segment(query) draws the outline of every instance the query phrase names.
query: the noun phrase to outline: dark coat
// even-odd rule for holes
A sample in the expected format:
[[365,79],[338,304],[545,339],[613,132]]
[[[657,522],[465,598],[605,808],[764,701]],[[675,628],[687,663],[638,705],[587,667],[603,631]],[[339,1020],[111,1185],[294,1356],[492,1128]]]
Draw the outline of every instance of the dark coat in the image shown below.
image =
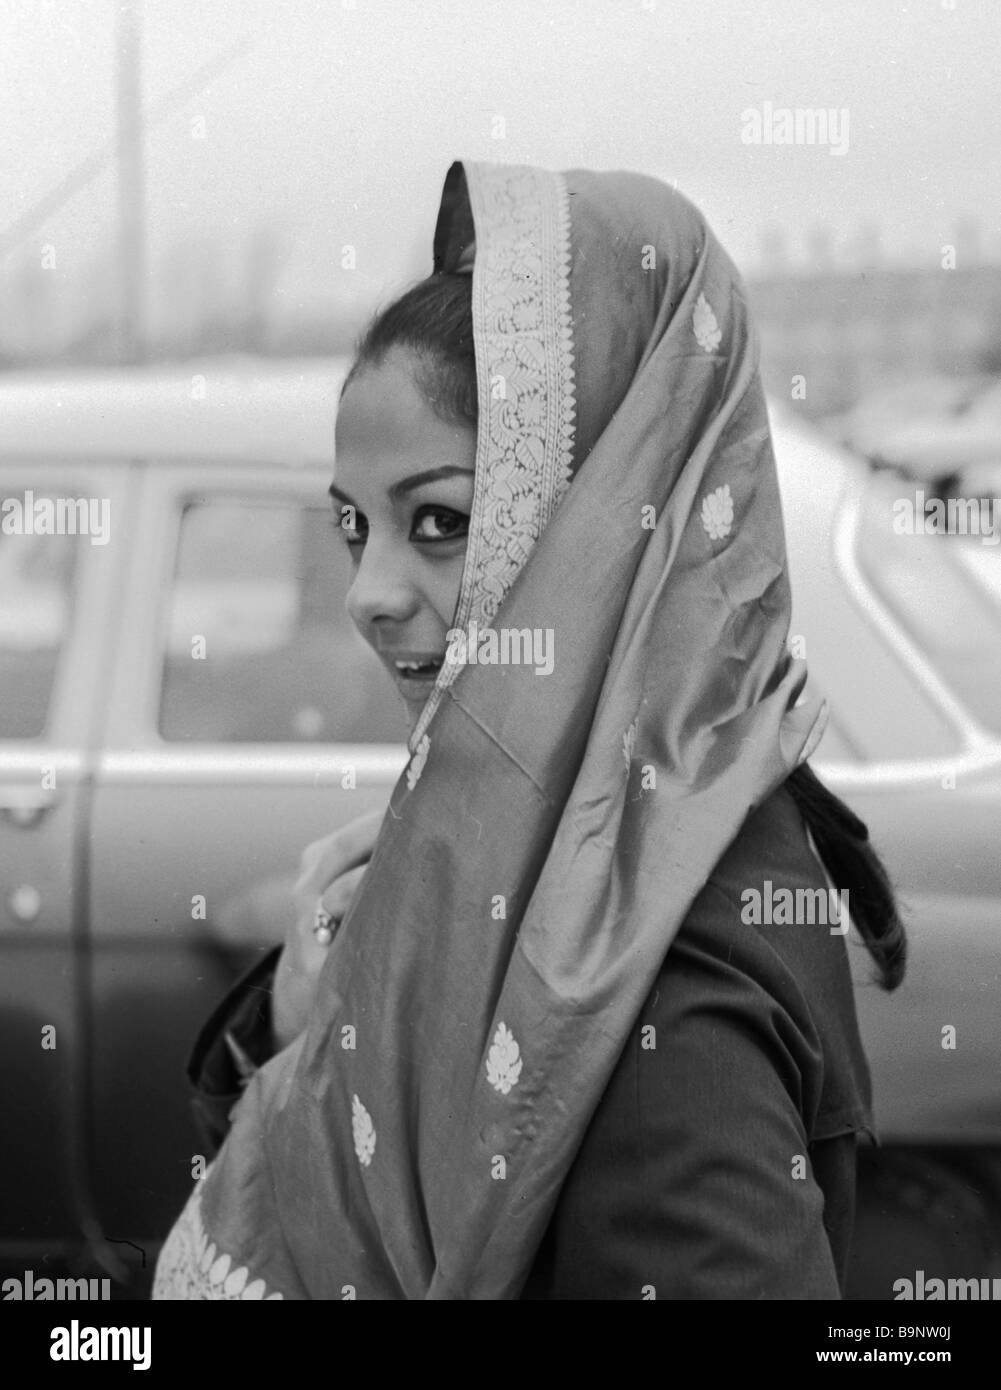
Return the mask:
[[[837,1299],[842,1296],[853,1219],[856,1137],[873,1131],[868,1069],[858,1032],[845,938],[824,924],[752,925],[741,918],[745,890],[816,889],[825,883],[792,796],[782,787],[752,813],[696,900],[671,948],[578,1151],[522,1294],[524,1299]],[[225,1033],[259,1066],[271,1052],[269,991],[278,952],[274,951],[233,989],[200,1034],[189,1069],[200,1124],[212,1149],[222,1142],[240,1081]]]

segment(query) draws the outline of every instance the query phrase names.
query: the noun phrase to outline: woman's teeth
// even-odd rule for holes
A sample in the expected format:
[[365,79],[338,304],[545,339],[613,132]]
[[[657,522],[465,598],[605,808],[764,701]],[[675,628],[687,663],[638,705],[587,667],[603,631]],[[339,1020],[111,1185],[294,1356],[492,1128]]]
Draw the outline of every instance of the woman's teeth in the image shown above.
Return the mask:
[[426,663],[422,663],[411,661],[396,661],[395,665],[398,671],[407,674],[429,674],[438,670],[441,664],[440,660]]

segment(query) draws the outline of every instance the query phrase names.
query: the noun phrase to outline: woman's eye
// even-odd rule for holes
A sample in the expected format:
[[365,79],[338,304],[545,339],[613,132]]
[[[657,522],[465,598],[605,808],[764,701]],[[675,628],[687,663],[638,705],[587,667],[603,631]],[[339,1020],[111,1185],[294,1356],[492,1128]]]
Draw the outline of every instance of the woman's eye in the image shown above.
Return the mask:
[[[410,540],[424,543],[445,542],[467,537],[469,516],[450,508],[430,505],[419,509],[413,520]],[[368,524],[363,514],[352,508],[344,507],[330,518],[330,527],[339,534],[349,547],[361,547],[367,542]]]
[[445,541],[463,538],[467,535],[469,518],[466,514],[445,507],[427,506],[419,509],[414,518],[411,539],[424,542]]

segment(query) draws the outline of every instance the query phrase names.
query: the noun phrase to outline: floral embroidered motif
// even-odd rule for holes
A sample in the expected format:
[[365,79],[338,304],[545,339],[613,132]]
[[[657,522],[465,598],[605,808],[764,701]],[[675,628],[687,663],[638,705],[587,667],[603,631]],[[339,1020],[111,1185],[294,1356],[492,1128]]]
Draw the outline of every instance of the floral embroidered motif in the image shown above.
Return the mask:
[[425,734],[420,740],[414,752],[410,763],[407,769],[407,781],[408,789],[412,791],[417,785],[426,763],[430,747],[429,737]]
[[181,1300],[272,1301],[285,1299],[281,1292],[268,1293],[264,1279],[253,1278],[247,1266],[237,1266],[229,1254],[218,1249],[215,1242],[209,1240],[202,1221],[201,1200],[205,1178],[198,1183],[163,1246],[157,1263],[152,1296],[153,1300]]
[[487,1059],[486,1066],[487,1080],[501,1095],[507,1095],[519,1079],[523,1065],[518,1044],[510,1030],[502,1021],[497,1028]]
[[623,736],[623,753],[627,769],[630,768],[637,735],[637,721],[634,719]]
[[728,536],[732,528],[734,513],[733,500],[728,484],[723,484],[703,499],[701,510],[702,524],[711,540],[720,540]]
[[693,315],[693,329],[696,340],[701,348],[708,353],[715,351],[720,343],[722,335],[715,315],[704,294],[700,293],[696,303]]
[[[451,626],[467,630],[474,620],[481,628],[488,627],[571,481],[575,430],[575,386],[570,286],[571,249],[569,196],[564,175],[526,167],[470,164],[464,165],[477,235],[473,277],[473,316],[480,412],[473,505],[459,600]],[[416,748],[445,692],[464,665],[447,656],[411,737],[411,749]]]
[[366,1167],[370,1165],[375,1150],[376,1140],[376,1133],[370,1115],[357,1095],[352,1095],[352,1128],[355,1151],[360,1163]]

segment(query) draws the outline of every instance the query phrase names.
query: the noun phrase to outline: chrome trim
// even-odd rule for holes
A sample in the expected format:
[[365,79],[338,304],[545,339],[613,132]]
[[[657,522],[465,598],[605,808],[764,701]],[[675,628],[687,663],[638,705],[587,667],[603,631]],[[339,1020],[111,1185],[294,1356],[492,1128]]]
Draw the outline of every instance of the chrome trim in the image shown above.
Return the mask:
[[55,747],[40,742],[32,748],[20,742],[0,740],[0,776],[41,773],[43,769],[52,768],[57,772],[68,772],[80,775],[88,768],[88,759],[83,750]]
[[230,780],[234,782],[272,781],[309,782],[327,785],[337,782],[353,767],[359,786],[372,785],[385,786],[395,781],[406,764],[408,755],[404,746],[392,744],[339,745],[325,752],[314,746],[293,748],[257,745],[221,750],[215,745],[186,745],[175,748],[107,749],[97,759],[96,774],[102,783],[120,783],[138,780],[165,783]]
[[818,776],[842,790],[904,786],[937,785],[942,788],[947,777],[954,777],[958,786],[963,777],[984,773],[1001,772],[1001,745],[996,744],[992,749],[959,753],[955,757],[857,764],[825,762],[819,759],[810,759]]

